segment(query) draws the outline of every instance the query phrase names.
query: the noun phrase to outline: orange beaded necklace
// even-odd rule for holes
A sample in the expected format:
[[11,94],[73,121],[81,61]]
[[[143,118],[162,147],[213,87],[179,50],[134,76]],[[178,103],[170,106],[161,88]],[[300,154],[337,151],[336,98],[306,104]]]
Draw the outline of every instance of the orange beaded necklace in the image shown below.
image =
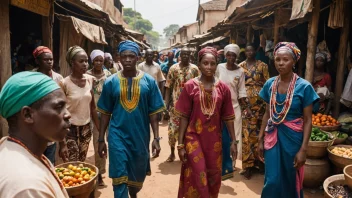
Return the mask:
[[65,189],[62,183],[54,171],[52,170],[50,166],[50,162],[48,162],[48,159],[43,155],[40,157],[36,155],[29,150],[27,146],[26,146],[19,140],[13,137],[8,137],[8,141],[11,141],[18,144],[28,151],[30,154],[44,164],[47,169],[48,167],[48,169],[56,180],[60,186],[61,190]]

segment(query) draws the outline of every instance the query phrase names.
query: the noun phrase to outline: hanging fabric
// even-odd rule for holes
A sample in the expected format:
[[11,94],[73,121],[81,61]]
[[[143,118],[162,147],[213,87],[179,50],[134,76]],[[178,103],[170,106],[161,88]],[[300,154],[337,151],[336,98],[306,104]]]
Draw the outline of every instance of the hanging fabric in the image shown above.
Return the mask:
[[340,28],[344,26],[344,0],[334,0],[330,7],[330,11],[328,23],[328,27],[335,29]]

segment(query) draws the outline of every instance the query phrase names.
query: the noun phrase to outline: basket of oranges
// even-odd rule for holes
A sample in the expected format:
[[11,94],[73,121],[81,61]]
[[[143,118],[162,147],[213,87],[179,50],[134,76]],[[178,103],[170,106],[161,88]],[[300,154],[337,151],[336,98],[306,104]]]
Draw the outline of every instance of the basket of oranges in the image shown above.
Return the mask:
[[90,193],[94,191],[96,184],[97,176],[98,172],[98,168],[93,165],[87,163],[81,162],[71,162],[58,165],[55,168],[56,173],[60,180],[63,184],[69,196],[88,197]]
[[341,128],[341,124],[335,119],[330,115],[326,115],[319,113],[315,115],[313,113],[312,118],[312,123],[313,127],[315,127],[319,128],[324,131],[328,131],[329,132],[338,130]]

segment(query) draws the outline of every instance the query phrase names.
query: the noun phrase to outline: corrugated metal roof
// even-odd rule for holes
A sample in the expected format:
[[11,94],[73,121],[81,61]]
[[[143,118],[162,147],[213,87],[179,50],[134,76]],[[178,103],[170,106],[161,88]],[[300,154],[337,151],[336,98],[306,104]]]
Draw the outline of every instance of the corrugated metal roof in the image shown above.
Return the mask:
[[207,2],[200,5],[204,10],[209,11],[225,11],[227,8],[227,4],[228,0],[213,0],[208,2]]

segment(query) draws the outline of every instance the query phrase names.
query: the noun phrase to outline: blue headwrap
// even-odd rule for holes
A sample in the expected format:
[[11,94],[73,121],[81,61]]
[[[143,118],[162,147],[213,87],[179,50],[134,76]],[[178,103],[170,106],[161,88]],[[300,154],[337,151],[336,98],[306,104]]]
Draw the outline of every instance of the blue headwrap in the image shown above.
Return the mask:
[[14,75],[8,79],[3,88],[0,94],[0,115],[5,118],[8,118],[17,113],[25,106],[29,106],[52,92],[60,88],[57,83],[47,76],[39,72],[21,72]]
[[118,53],[120,54],[125,51],[127,51],[127,50],[132,52],[136,54],[136,56],[138,56],[140,52],[140,49],[137,43],[127,40],[125,41],[120,42],[120,43],[118,47]]

